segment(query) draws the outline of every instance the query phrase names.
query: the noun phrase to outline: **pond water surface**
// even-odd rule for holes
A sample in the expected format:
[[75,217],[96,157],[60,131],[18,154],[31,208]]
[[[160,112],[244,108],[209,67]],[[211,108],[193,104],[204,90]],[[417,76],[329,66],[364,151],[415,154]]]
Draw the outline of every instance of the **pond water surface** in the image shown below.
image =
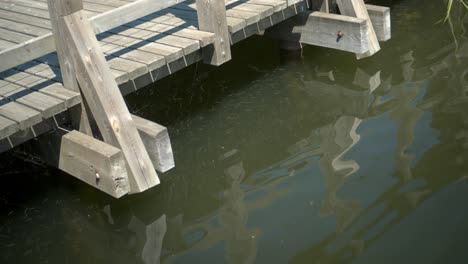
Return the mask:
[[357,61],[353,54],[315,47],[307,47],[300,53],[280,52],[276,42],[268,38],[253,37],[233,47],[233,61],[217,68],[197,64],[126,98],[132,112],[169,127],[177,168],[161,175],[163,184],[147,192],[115,200],[56,170],[22,159],[20,152],[0,155],[2,183],[0,187],[0,263],[468,263],[468,61],[468,19],[465,11],[455,6],[450,22],[437,23],[445,14],[445,1],[402,0],[377,2],[392,7],[392,40],[382,44],[382,51],[370,58]]

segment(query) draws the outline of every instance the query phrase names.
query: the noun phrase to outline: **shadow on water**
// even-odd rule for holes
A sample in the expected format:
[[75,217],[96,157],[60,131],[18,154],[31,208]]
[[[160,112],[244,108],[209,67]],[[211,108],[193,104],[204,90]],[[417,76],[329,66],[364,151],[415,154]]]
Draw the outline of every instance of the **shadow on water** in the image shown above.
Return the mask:
[[170,132],[177,167],[165,174],[161,185],[145,193],[115,200],[54,169],[46,167],[19,151],[1,155],[0,218],[0,259],[2,263],[277,263],[409,262],[422,261],[426,263],[455,262],[466,255],[467,213],[462,202],[468,192],[468,118],[465,110],[468,102],[468,43],[465,28],[468,23],[466,16],[454,18],[453,29],[458,37],[456,43],[447,25],[435,24],[441,15],[434,10],[443,9],[443,4],[431,6],[419,0],[391,1],[393,21],[393,39],[382,45],[383,50],[370,59],[358,61],[350,54],[309,46],[300,54],[279,53],[277,45],[271,40],[255,37],[236,45],[232,61],[218,68],[197,64],[127,97],[128,106],[134,113],[167,126]]

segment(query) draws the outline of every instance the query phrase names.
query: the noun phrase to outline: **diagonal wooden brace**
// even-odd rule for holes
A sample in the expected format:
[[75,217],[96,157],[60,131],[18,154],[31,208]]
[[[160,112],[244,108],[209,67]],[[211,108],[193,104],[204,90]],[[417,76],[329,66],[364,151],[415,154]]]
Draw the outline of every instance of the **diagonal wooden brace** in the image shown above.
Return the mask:
[[121,150],[126,161],[131,193],[141,192],[156,185],[160,182],[147,151],[144,145],[113,76],[110,70],[94,33],[93,27],[87,19],[83,11],[79,11],[60,18],[58,24],[62,26],[64,41],[66,42],[70,57],[76,72],[76,76],[82,96],[84,97],[105,142],[114,146]]

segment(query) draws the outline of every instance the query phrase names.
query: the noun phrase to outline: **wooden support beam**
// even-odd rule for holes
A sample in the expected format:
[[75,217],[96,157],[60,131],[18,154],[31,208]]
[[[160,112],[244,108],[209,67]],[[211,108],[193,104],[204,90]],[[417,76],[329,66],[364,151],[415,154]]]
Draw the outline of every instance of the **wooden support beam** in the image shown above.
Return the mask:
[[[368,37],[367,24],[365,19],[327,13],[317,12],[313,12],[309,14],[305,13],[297,16],[267,30],[265,35],[284,40],[293,41],[311,45],[321,46],[355,53],[362,53],[368,51]],[[343,35],[339,38],[339,32]]]
[[302,43],[330,48],[357,53],[363,53],[367,51],[369,47],[368,46],[367,24],[365,19],[333,14],[329,13],[315,12],[310,14],[304,27],[299,28],[301,35],[300,42]]
[[363,0],[336,0],[339,7],[340,11],[342,15],[365,19],[367,23],[368,38],[369,38],[368,42],[369,48],[367,52],[361,53],[357,53],[356,56],[359,59],[371,56],[380,50],[380,46],[371,21],[365,5]]
[[59,164],[60,169],[94,187],[116,198],[123,196],[129,192],[128,176],[124,157],[120,149],[93,138],[77,131],[72,131],[62,137]]
[[381,6],[370,5],[366,5],[367,10],[371,21],[373,25],[375,32],[379,41],[388,41],[391,37],[391,21],[390,8]]
[[[83,5],[82,0],[48,0],[49,13],[50,15],[52,26],[52,30],[55,37],[55,45],[60,65],[60,69],[64,87],[69,90],[80,92],[80,89],[76,79],[76,73],[73,62],[71,60],[71,55],[66,43],[63,25],[59,25],[59,18],[79,11],[83,9]],[[81,101],[81,107],[73,108],[72,114],[76,120],[74,120],[78,129],[85,134],[92,135],[92,130],[87,111],[86,110],[84,97]]]
[[211,46],[205,47],[203,51],[203,58],[205,63],[218,66],[230,60],[231,58],[231,53],[226,13],[225,2],[224,0],[196,0],[197,12],[199,28],[200,30],[208,32],[215,33],[216,38],[214,44]]
[[83,97],[85,98],[105,142],[121,149],[127,163],[127,169],[129,176],[130,189],[132,193],[140,192],[159,184],[159,179],[130,114],[117,85],[94,33],[92,26],[86,18],[84,12],[80,11],[61,18],[59,22],[64,24],[65,36],[68,42],[67,46],[71,52],[76,71],[76,75]]
[[165,172],[171,169],[175,166],[173,154],[170,140],[167,128],[158,124],[134,115],[131,115],[133,119],[144,144],[156,170],[161,172]]

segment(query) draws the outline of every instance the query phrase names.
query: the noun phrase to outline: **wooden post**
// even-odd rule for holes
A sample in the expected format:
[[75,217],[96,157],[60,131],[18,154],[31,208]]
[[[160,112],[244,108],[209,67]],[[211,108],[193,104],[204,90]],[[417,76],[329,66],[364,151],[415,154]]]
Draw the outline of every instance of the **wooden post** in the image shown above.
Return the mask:
[[[80,89],[76,79],[76,72],[72,61],[70,53],[66,45],[65,35],[63,31],[63,27],[58,24],[59,18],[66,16],[79,11],[83,9],[83,5],[82,0],[48,0],[48,4],[55,44],[58,56],[63,83],[65,88],[73,91],[80,92]],[[82,132],[89,135],[93,135],[88,115],[86,110],[84,97],[81,102],[81,107],[74,108],[70,111],[74,117],[74,122],[77,123],[76,127]]]
[[63,17],[59,19],[58,24],[63,27],[63,31],[76,73],[76,76],[82,95],[86,100],[90,110],[96,122],[104,141],[120,149],[123,154],[127,164],[127,169],[129,176],[130,189],[132,193],[140,192],[159,184],[159,180],[148,154],[139,135],[134,122],[130,114],[94,33],[94,29],[82,10]]
[[125,160],[120,149],[114,147],[101,141],[95,139],[77,131],[72,131],[62,137],[59,162],[59,168],[64,171],[96,188],[118,199],[129,192],[128,177]]
[[203,58],[205,63],[218,66],[231,59],[231,54],[229,36],[226,13],[225,2],[224,0],[196,0],[197,11],[199,30],[215,33],[216,40],[215,40],[214,44],[204,48],[203,53]]
[[170,140],[167,128],[158,124],[134,115],[131,115],[134,121],[140,135],[156,170],[161,172],[165,172],[169,170],[175,166],[173,154]]
[[369,49],[367,52],[361,54],[357,53],[356,56],[359,59],[371,56],[380,50],[380,46],[367,10],[363,0],[337,0],[338,5],[342,15],[366,19],[367,24]]
[[381,6],[370,5],[366,5],[367,10],[372,23],[376,34],[379,41],[388,41],[391,37],[391,23],[390,8]]

